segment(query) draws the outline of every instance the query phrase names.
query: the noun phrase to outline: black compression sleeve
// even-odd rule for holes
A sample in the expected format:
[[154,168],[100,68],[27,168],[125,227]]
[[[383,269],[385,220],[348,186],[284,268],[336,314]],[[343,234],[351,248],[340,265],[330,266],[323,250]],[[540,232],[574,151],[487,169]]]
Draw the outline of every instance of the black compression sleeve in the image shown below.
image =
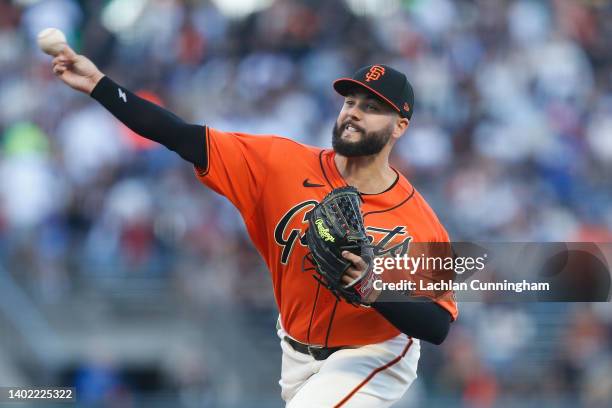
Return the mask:
[[375,302],[372,306],[374,308],[399,330],[409,336],[417,338],[438,345],[442,343],[446,337],[450,328],[451,316],[449,312],[437,304],[428,299],[420,299],[423,301],[413,298],[414,301],[406,301],[404,295],[392,293],[383,293],[379,299],[383,300]]
[[141,98],[115,83],[109,78],[105,76],[99,82],[90,95],[128,127],[135,132],[144,137],[157,142],[176,152],[183,158],[199,167],[205,168],[207,159],[205,130],[203,126],[188,124],[172,113],[152,103]]

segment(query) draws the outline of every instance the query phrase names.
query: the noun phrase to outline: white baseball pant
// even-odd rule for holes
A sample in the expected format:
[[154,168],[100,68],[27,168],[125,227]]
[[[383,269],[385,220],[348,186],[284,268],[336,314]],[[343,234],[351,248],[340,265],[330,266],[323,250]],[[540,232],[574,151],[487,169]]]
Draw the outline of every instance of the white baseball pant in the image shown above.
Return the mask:
[[279,323],[277,331],[283,353],[281,377],[279,383],[281,387],[281,396],[286,403],[286,408],[366,408],[389,407],[401,398],[415,379],[420,352],[420,342],[402,334],[384,342],[353,348],[339,350],[325,360],[317,361],[312,356],[296,351],[283,338],[288,335]]

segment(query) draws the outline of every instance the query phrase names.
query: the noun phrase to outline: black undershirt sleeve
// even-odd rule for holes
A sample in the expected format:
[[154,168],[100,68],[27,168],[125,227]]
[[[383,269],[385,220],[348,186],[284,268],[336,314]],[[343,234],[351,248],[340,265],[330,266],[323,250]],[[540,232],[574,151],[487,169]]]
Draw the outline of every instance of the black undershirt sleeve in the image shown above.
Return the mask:
[[450,313],[442,307],[429,299],[423,298],[412,298],[409,302],[404,295],[394,292],[383,292],[379,298],[380,299],[371,305],[377,311],[399,330],[409,336],[416,338],[438,345],[444,341],[450,329],[451,317]]
[[141,98],[117,84],[106,76],[101,79],[93,90],[91,96],[128,127],[135,132],[144,137],[159,143],[176,152],[184,159],[199,167],[206,168],[207,159],[205,130],[204,126],[189,124],[170,112],[153,103]]

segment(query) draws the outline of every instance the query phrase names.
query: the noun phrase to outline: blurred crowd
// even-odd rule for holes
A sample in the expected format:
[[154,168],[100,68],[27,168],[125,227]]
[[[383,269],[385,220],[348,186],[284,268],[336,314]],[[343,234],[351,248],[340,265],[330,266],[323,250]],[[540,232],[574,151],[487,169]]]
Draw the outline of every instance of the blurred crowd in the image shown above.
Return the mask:
[[[395,149],[392,164],[406,175],[434,208],[454,240],[541,241],[612,241],[612,6],[606,0],[411,0],[303,0],[277,0],[241,18],[230,18],[211,1],[151,0],[118,2],[63,0],[0,1],[0,260],[5,268],[18,272],[44,302],[58,302],[78,288],[78,282],[93,282],[101,276],[153,276],[174,283],[167,288],[197,307],[210,302],[233,301],[247,308],[274,308],[266,271],[247,238],[241,220],[228,202],[197,183],[191,167],[172,153],[133,134],[87,96],[73,92],[51,74],[50,58],[36,49],[35,34],[49,26],[62,29],[77,52],[85,54],[115,81],[176,113],[185,120],[224,130],[283,135],[311,145],[330,146],[332,127],[341,104],[330,83],[366,64],[386,63],[406,73],[415,89],[416,102],[410,128]],[[567,393],[585,406],[596,407],[612,399],[612,317],[588,306],[567,305],[556,315],[564,334],[551,352],[555,364],[538,374],[540,381],[518,370],[527,344],[540,336],[538,320],[524,311],[501,307],[485,310],[467,306],[444,348],[429,352],[439,357],[424,361],[429,393],[456,392],[467,406],[488,407],[510,394]]]

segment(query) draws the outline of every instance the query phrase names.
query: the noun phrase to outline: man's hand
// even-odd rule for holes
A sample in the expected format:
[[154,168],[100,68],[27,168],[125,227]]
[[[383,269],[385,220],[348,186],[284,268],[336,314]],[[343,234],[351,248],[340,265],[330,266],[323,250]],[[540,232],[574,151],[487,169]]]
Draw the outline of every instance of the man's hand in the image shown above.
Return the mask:
[[74,89],[83,92],[90,95],[96,85],[104,75],[93,63],[93,62],[84,56],[76,54],[67,44],[53,60],[53,73],[57,76],[65,83]]
[[[348,268],[344,275],[342,277],[342,281],[346,286],[362,275],[368,268],[368,264],[359,256],[352,253],[348,251],[342,251],[342,257],[351,262],[352,266]],[[368,303],[374,303],[379,296],[382,291],[374,289],[365,301]]]

